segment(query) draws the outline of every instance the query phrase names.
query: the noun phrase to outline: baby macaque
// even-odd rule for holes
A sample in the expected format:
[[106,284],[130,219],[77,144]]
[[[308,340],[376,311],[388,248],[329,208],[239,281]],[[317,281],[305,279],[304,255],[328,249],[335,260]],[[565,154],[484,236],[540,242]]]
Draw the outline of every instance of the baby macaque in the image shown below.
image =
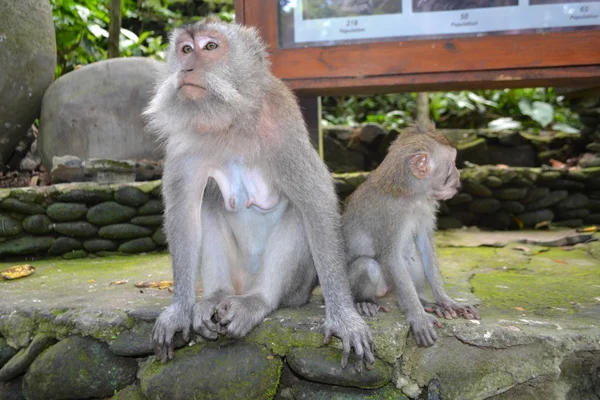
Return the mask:
[[[240,25],[223,23],[216,18],[177,28],[171,36],[165,71],[157,86],[155,95],[145,113],[149,125],[163,141],[166,152],[162,188],[165,210],[165,228],[172,260],[175,291],[172,304],[160,314],[152,331],[156,357],[164,362],[174,357],[174,333],[180,330],[187,341],[192,329],[209,340],[222,336],[237,338],[245,336],[269,314],[280,307],[301,306],[308,301],[315,286],[321,284],[325,301],[325,343],[335,334],[343,342],[342,365],[346,365],[349,353],[353,347],[359,362],[374,363],[371,331],[354,307],[345,270],[340,217],[332,177],[312,145],[296,99],[290,90],[271,73],[265,45],[255,30]],[[196,300],[197,274],[202,276],[203,297]]]
[[[436,317],[425,313],[431,312],[448,319],[456,317],[457,313],[467,318],[480,318],[476,309],[469,305],[458,304],[447,295],[440,272],[433,237],[436,224],[436,213],[439,200],[445,200],[454,196],[460,184],[459,173],[455,165],[456,152],[445,136],[436,132],[432,124],[408,127],[394,142],[382,163],[350,197],[343,218],[343,232],[346,242],[349,277],[357,309],[364,316],[374,316],[381,307],[374,300],[394,288],[414,333],[418,345],[424,347],[433,345],[437,337],[434,326],[443,327]],[[426,281],[430,286],[435,303],[430,303],[425,297]]]

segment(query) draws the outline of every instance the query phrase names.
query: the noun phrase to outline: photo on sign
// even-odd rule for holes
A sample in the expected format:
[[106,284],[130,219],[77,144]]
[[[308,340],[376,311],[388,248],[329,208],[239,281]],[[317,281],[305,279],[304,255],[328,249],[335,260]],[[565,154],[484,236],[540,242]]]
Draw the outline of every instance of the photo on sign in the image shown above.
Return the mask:
[[518,6],[518,0],[413,0],[413,12],[425,12],[446,11],[471,9],[497,7]]
[[323,19],[341,17],[365,16],[391,14],[398,14],[402,12],[402,0],[303,0],[303,19],[308,20]]
[[[529,3],[531,5],[538,5],[557,4],[561,4],[578,3],[582,3],[582,1],[580,0],[530,0]],[[586,3],[593,2],[600,2],[600,0],[585,0]]]

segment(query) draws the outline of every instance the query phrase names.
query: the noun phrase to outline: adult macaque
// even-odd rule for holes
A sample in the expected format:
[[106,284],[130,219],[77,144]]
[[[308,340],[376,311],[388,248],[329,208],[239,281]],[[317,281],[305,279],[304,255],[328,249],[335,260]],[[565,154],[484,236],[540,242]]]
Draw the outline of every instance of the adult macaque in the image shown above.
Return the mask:
[[[437,338],[434,326],[443,326],[437,319],[425,312],[434,312],[438,317],[453,318],[460,314],[467,318],[480,318],[478,313],[472,306],[458,304],[447,295],[439,269],[433,238],[436,221],[437,201],[452,198],[460,184],[459,173],[455,166],[456,151],[445,137],[435,131],[433,125],[426,126],[413,126],[407,129],[396,139],[382,163],[350,197],[343,218],[343,232],[346,242],[350,281],[358,312],[365,316],[374,316],[380,307],[375,303],[375,297],[383,296],[391,289],[395,289],[399,302],[407,316],[419,346],[432,346]],[[425,297],[426,280],[430,286],[435,303],[428,302]]]
[[[174,357],[173,337],[176,331],[181,331],[188,341],[191,327],[205,338],[214,339],[221,335],[238,338],[244,336],[270,313],[279,307],[299,306],[306,303],[318,281],[322,286],[326,305],[325,342],[334,334],[343,341],[342,366],[346,365],[350,349],[354,348],[358,362],[374,363],[370,330],[354,308],[345,271],[339,213],[332,178],[310,143],[308,133],[295,97],[285,85],[271,74],[265,46],[255,30],[238,25],[221,23],[218,19],[208,18],[202,22],[181,27],[172,33],[167,62],[168,69],[157,86],[155,95],[145,113],[150,125],[164,142],[166,151],[162,190],[165,207],[165,227],[172,259],[175,290],[173,302],[157,319],[153,333],[156,356],[164,362]],[[203,284],[203,298],[196,303],[196,280],[199,268]]]

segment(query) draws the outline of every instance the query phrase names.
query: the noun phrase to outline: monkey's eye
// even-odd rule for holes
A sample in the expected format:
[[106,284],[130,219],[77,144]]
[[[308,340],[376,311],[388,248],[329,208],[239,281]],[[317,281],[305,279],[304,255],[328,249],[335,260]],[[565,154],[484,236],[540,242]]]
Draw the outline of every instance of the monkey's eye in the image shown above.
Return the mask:
[[189,45],[185,45],[183,46],[181,51],[185,54],[191,53],[193,50],[193,48]]
[[208,42],[205,46],[204,48],[209,51],[216,50],[214,49],[218,48],[218,44],[217,44],[213,42]]

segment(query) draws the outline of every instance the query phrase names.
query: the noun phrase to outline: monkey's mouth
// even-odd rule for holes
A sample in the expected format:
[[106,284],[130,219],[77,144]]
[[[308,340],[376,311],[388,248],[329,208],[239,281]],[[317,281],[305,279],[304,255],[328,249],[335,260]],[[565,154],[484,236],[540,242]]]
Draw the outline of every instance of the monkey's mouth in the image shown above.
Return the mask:
[[186,98],[192,100],[197,100],[205,96],[207,90],[205,87],[192,83],[182,82],[179,87],[179,92]]
[[179,87],[179,89],[182,89],[186,87],[191,87],[203,90],[207,90],[207,88],[203,86],[192,83],[182,82]]

